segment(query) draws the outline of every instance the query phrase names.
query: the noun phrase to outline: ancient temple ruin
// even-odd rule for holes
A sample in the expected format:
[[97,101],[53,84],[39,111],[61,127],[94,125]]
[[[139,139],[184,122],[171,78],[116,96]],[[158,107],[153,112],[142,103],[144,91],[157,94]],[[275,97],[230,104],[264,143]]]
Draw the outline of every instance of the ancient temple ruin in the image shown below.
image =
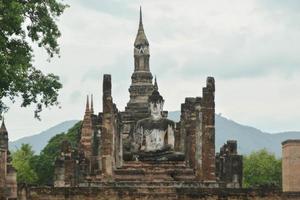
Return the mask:
[[168,119],[168,112],[163,110],[163,106],[168,97],[161,97],[156,79],[154,81],[149,62],[150,56],[149,44],[144,30],[141,10],[138,31],[134,44],[134,71],[131,77],[132,82],[129,88],[129,94],[130,98],[124,111],[120,111],[114,103],[112,95],[112,76],[107,74],[103,75],[102,94],[102,112],[95,113],[93,106],[93,97],[87,99],[85,112],[80,133],[79,149],[73,149],[70,143],[66,141],[62,142],[61,155],[56,159],[54,187],[101,187],[107,184],[124,185],[132,187],[144,185],[149,186],[175,188],[242,188],[242,158],[237,152],[237,143],[233,141],[228,141],[217,155],[215,151],[215,81],[213,77],[208,77],[201,96],[185,98],[185,102],[181,104],[181,114],[179,123]]
[[16,171],[12,165],[12,161],[9,149],[8,148],[8,133],[5,125],[4,118],[3,118],[1,127],[0,128],[0,199],[17,199],[17,176]]

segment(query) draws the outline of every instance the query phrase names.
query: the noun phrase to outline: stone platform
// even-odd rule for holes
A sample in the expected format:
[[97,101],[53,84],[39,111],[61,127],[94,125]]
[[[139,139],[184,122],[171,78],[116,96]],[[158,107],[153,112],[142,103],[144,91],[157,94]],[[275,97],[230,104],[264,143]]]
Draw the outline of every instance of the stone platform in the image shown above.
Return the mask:
[[169,181],[186,181],[195,180],[194,170],[186,166],[185,161],[142,161],[144,162],[136,161],[131,161],[129,162],[125,162],[123,166],[115,171],[114,179],[117,181],[148,181],[152,182]]
[[115,182],[102,182],[101,185],[85,187],[64,187],[60,188],[46,187],[40,187],[20,188],[19,195],[21,200],[90,200],[140,200],[144,199],[151,200],[178,200],[176,199],[185,200],[226,200],[300,200],[300,193],[283,193],[282,191],[271,189],[270,190],[266,189],[229,189],[209,188],[205,188],[200,183],[190,182],[175,183],[169,182],[154,183],[128,182],[119,183]]

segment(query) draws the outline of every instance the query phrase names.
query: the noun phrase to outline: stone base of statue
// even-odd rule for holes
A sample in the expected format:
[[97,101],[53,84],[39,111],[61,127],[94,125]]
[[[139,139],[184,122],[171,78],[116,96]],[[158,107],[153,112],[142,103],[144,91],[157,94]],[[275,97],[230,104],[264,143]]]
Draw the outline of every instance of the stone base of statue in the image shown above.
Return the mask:
[[185,158],[184,154],[180,152],[168,151],[164,151],[146,152],[142,152],[141,150],[141,152],[134,154],[134,158],[135,156],[137,160],[142,161],[183,161]]
[[128,153],[124,154],[124,160],[127,161],[184,161],[185,159],[184,153],[180,152],[176,152],[169,147],[170,146],[165,146],[164,148],[159,150],[153,151],[141,151]]

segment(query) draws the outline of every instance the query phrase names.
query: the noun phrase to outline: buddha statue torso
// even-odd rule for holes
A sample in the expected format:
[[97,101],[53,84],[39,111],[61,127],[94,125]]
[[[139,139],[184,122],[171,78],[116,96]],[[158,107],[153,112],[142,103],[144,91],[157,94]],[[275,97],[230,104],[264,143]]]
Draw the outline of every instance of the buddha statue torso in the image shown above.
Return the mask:
[[173,150],[174,148],[174,122],[170,120],[164,118],[156,119],[156,120],[151,117],[138,121],[134,135],[135,141],[137,145],[137,150],[147,152],[159,151],[166,150],[166,149]]

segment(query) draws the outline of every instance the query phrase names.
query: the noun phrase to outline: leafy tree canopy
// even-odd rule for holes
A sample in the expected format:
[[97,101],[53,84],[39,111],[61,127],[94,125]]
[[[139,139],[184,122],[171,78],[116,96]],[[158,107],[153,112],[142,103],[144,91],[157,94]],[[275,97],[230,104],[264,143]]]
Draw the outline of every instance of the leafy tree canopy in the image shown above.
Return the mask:
[[22,144],[21,148],[16,151],[12,153],[12,162],[13,166],[17,171],[17,182],[20,183],[32,184],[36,182],[38,177],[37,176],[36,172],[33,170],[30,164],[30,162],[34,155],[34,152],[29,144]]
[[14,102],[16,97],[21,97],[22,101],[21,107],[25,107],[32,104],[36,105],[35,115],[38,119],[43,106],[47,107],[52,106],[57,104],[58,91],[62,86],[59,81],[59,77],[53,74],[44,74],[39,70],[33,66],[33,51],[31,47],[31,43],[37,43],[39,47],[43,47],[51,58],[55,55],[59,55],[59,47],[57,40],[61,34],[56,24],[56,20],[63,12],[67,6],[57,0],[0,0],[0,88],[0,113],[7,111],[8,107],[4,102],[4,99]]
[[244,180],[243,186],[246,187],[276,187],[280,188],[281,186],[281,161],[280,159],[276,159],[275,155],[269,152],[265,149],[262,150],[254,152],[247,156],[244,156],[244,160],[243,163],[244,167],[243,171],[244,177],[243,182]]

